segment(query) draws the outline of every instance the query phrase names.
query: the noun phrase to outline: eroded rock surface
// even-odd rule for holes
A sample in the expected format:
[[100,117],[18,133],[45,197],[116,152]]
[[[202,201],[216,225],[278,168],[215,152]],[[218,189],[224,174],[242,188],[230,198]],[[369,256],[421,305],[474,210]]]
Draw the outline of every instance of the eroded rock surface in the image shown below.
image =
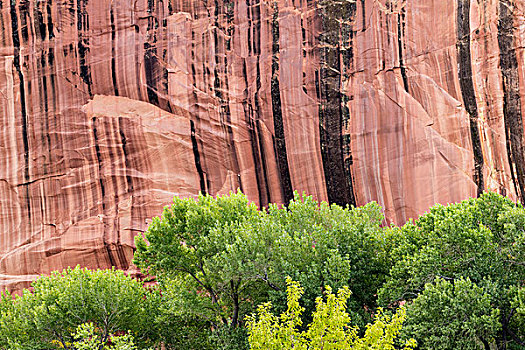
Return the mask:
[[490,189],[523,201],[525,194],[525,172],[523,119],[525,91],[525,2],[516,0],[274,0],[0,0],[0,209],[0,288],[20,289],[39,274],[70,265],[128,268],[133,252],[133,236],[146,229],[149,218],[158,214],[174,195],[194,196],[200,191],[216,195],[240,188],[256,203],[287,202],[293,195],[293,188],[336,203],[361,205],[374,199],[384,206],[388,222],[402,223],[436,203],[454,202]]

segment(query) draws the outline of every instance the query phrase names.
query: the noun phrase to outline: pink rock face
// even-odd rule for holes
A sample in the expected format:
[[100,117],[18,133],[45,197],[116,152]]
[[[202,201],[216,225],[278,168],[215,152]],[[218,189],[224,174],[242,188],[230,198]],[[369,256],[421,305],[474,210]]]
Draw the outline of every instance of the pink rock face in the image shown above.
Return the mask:
[[522,201],[525,197],[525,172],[523,119],[525,91],[525,3],[517,0],[357,0],[57,0],[0,0],[0,165],[0,288],[21,289],[39,274],[75,265],[129,269],[133,251],[133,237],[147,228],[148,221],[176,196],[196,196],[200,191],[218,196],[240,188],[258,205],[289,202],[294,189],[334,203],[360,205],[376,200],[385,208],[386,221],[400,224],[426,211],[432,204],[455,202],[491,189]]

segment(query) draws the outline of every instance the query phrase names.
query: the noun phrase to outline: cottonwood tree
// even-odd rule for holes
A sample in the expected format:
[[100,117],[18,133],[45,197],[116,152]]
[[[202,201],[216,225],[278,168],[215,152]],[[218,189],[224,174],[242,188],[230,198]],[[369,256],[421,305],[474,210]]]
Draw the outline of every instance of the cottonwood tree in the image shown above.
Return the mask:
[[[392,228],[388,234],[394,242],[391,257],[393,265],[386,282],[379,293],[381,301],[384,305],[394,305],[402,301],[415,299],[438,279],[454,284],[463,278],[473,284],[472,288],[480,288],[490,301],[484,313],[493,317],[496,309],[499,314],[499,324],[495,342],[499,349],[525,345],[525,328],[519,326],[520,310],[515,302],[517,290],[522,286],[525,279],[525,211],[522,206],[494,193],[485,193],[481,197],[446,206],[436,205],[414,222],[409,222],[401,228]],[[470,305],[462,305],[455,297],[450,299],[458,315],[464,313],[463,323],[474,324],[475,313],[464,312]],[[443,334],[456,338],[464,337],[464,333],[451,322],[442,328]],[[426,322],[440,324],[440,314],[431,309],[425,315]],[[465,342],[455,349],[470,349]],[[424,312],[421,300],[416,304],[419,311]],[[446,287],[439,282],[432,290]],[[492,335],[479,339],[489,341]],[[472,334],[476,334],[476,330],[472,328]],[[432,322],[431,315],[436,317]]]
[[[382,283],[389,267],[384,235],[381,226],[383,216],[379,207],[373,203],[361,208],[345,208],[315,201],[312,197],[298,195],[286,206],[272,205],[261,211],[241,193],[215,197],[201,195],[196,199],[174,199],[173,205],[165,208],[162,217],[154,219],[147,231],[136,238],[137,249],[134,261],[143,271],[156,275],[163,289],[170,293],[171,317],[190,320],[202,330],[203,323],[208,322],[213,329],[242,329],[244,316],[252,312],[258,304],[271,300],[279,311],[286,307],[286,292],[285,277],[290,276],[301,283],[306,291],[303,300],[306,308],[305,319],[312,316],[316,298],[321,295],[325,285],[329,284],[337,288],[350,284],[355,291],[355,297],[347,306],[354,319],[364,325],[376,303],[375,293]],[[184,334],[189,329],[183,327]]]
[[32,291],[25,290],[23,295],[14,297],[8,293],[3,294],[0,303],[0,348],[7,349],[74,349],[76,341],[73,330],[85,323],[92,323],[99,332],[100,344],[106,344],[115,333],[132,331],[137,348],[141,349],[155,343],[157,338],[155,322],[160,296],[156,290],[149,290],[143,287],[142,283],[127,276],[122,271],[110,270],[100,270],[92,271],[78,267],[73,269],[69,268],[61,272],[54,272],[49,276],[42,277],[32,283]]
[[420,349],[441,349],[445,350],[464,349],[480,349],[490,350],[491,346],[495,346],[495,342],[501,329],[500,316],[500,310],[494,307],[491,295],[467,279],[460,278],[453,282],[439,279],[432,283],[427,284],[423,292],[409,305],[407,313],[407,320],[403,329],[404,335],[416,338]]

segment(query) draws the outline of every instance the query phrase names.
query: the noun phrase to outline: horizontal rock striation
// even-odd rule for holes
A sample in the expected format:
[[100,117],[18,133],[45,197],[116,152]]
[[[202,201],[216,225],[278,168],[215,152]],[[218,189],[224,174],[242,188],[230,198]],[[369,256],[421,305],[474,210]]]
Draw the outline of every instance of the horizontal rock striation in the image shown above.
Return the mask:
[[218,195],[239,188],[261,207],[271,202],[285,203],[293,197],[293,189],[342,205],[378,201],[385,209],[387,222],[403,223],[437,202],[455,202],[491,189],[517,200],[525,200],[524,128],[523,121],[525,90],[525,3],[517,0],[139,0],[0,0],[0,195],[0,288],[19,290],[38,275],[70,265],[130,269],[134,235],[147,229],[148,219],[158,214],[174,195],[195,196],[200,192]]

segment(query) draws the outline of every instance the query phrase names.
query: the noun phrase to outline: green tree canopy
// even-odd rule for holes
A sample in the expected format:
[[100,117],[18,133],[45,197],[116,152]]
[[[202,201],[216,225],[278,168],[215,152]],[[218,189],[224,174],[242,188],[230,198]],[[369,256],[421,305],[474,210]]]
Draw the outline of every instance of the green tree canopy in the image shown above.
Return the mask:
[[120,331],[131,331],[138,348],[145,348],[156,340],[156,329],[154,321],[159,303],[158,291],[145,289],[140,282],[125,275],[122,271],[110,270],[91,271],[77,267],[54,273],[49,276],[40,278],[32,283],[32,292],[26,290],[22,296],[14,297],[8,293],[3,293],[0,305],[0,348],[7,349],[72,349],[77,341],[74,336],[77,327],[86,323],[92,323],[100,333],[101,343],[109,341],[112,335]]
[[420,349],[440,349],[444,350],[467,349],[471,350],[483,348],[489,350],[495,345],[495,341],[501,329],[499,309],[493,307],[491,295],[467,279],[460,278],[452,282],[441,279],[437,279],[434,284],[427,284],[424,290],[408,308],[406,325],[403,330],[404,334],[418,339]]
[[[395,243],[391,256],[393,265],[386,282],[379,292],[381,302],[386,305],[394,305],[400,301],[416,299],[429,284],[440,278],[454,284],[461,279],[468,279],[485,293],[490,300],[491,309],[485,311],[487,315],[493,315],[492,310],[499,310],[500,330],[496,339],[499,348],[503,349],[511,345],[519,345],[525,338],[524,328],[516,327],[516,321],[519,316],[518,309],[513,304],[517,290],[525,280],[525,211],[522,206],[494,193],[485,193],[481,197],[446,206],[436,205],[414,223],[410,222],[400,228],[390,228],[389,236]],[[451,323],[446,331],[450,334],[460,330]],[[420,300],[417,304],[420,312],[423,304]],[[426,316],[439,314],[429,310]],[[456,310],[459,315],[465,309],[460,308]],[[458,299],[452,304],[459,308]],[[437,325],[441,320],[435,319]],[[456,338],[461,335],[454,333]],[[440,288],[445,288],[439,283]]]
[[145,233],[136,238],[137,251],[133,262],[142,269],[156,275],[162,287],[171,293],[171,318],[180,317],[190,320],[197,320],[200,328],[205,320],[213,329],[238,328],[245,316],[253,311],[257,305],[270,299],[279,310],[286,308],[286,294],[285,277],[290,276],[301,283],[305,291],[303,302],[307,310],[306,317],[311,317],[316,298],[321,295],[325,285],[329,284],[337,288],[350,284],[357,291],[349,306],[353,318],[364,326],[376,304],[376,291],[380,287],[389,268],[386,240],[381,225],[383,218],[380,208],[374,202],[361,208],[348,208],[316,202],[312,197],[296,195],[288,206],[271,205],[265,210],[259,210],[240,193],[215,198],[201,195],[198,199],[174,199],[173,205],[165,208],[161,218],[155,218]]

